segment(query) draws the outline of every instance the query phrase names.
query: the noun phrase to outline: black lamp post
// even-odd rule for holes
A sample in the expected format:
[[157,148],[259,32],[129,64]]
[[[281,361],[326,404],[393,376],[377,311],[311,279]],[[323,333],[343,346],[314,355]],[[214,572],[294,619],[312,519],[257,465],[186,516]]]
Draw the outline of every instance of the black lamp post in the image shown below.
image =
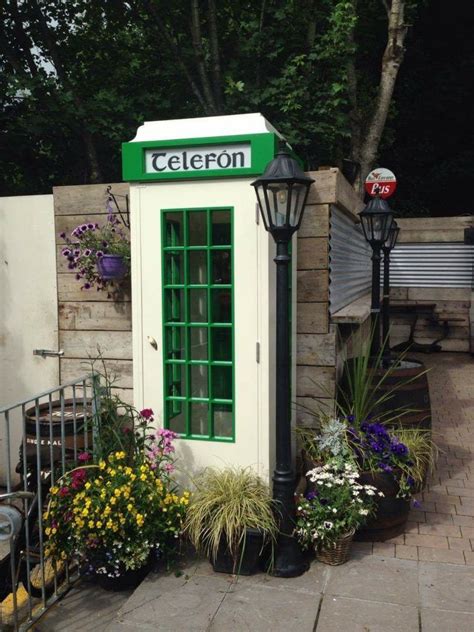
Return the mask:
[[384,257],[383,292],[382,319],[382,338],[384,346],[384,358],[389,361],[390,355],[390,344],[389,340],[390,320],[390,316],[389,312],[390,308],[390,252],[395,248],[400,230],[395,219],[392,219],[387,240],[384,243],[382,248]]
[[296,517],[294,496],[295,478],[292,461],[291,438],[290,378],[289,285],[289,243],[293,235],[300,227],[310,186],[314,181],[305,174],[283,146],[272,161],[267,166],[264,174],[253,182],[265,228],[272,234],[277,246],[277,254],[274,260],[277,265],[276,313],[277,317],[276,330],[276,465],[273,476],[273,497],[277,504],[280,515],[280,533],[275,555],[273,574],[282,577],[297,577],[307,570],[308,566],[302,556],[300,548],[293,535]]
[[379,197],[372,198],[364,209],[359,213],[365,238],[372,248],[372,293],[371,306],[372,328],[372,336],[371,355],[374,357],[378,356],[380,349],[380,269],[381,251],[384,244],[387,241],[394,214],[387,202]]

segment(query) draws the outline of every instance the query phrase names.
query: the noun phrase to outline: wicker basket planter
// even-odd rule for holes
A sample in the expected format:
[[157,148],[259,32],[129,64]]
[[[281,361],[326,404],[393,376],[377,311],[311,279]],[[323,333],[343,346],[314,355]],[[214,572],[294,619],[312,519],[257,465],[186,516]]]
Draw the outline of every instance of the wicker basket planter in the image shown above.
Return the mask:
[[331,545],[329,545],[321,549],[316,548],[316,559],[323,563],[331,565],[340,565],[345,563],[349,560],[352,542],[355,531],[353,528],[352,530],[340,538]]

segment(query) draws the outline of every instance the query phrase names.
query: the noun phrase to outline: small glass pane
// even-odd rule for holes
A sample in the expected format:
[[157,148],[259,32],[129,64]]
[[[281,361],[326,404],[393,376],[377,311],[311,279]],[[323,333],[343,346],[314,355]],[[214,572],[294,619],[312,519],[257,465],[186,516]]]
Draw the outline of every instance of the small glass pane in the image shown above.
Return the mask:
[[232,437],[232,431],[233,427],[232,420],[232,406],[227,404],[217,404],[213,406],[214,436],[230,438]]
[[165,213],[165,246],[169,247],[176,246],[183,246],[184,224],[183,213],[180,212]]
[[169,428],[175,432],[181,434],[185,434],[186,430],[185,411],[185,404],[183,401],[173,400],[168,400],[166,403],[168,424]]
[[207,213],[204,211],[194,211],[188,213],[189,223],[189,245],[194,246],[207,245]]
[[212,322],[217,323],[232,323],[232,308],[231,289],[218,290],[212,290]]
[[208,365],[190,365],[191,379],[191,397],[196,398],[208,398]]
[[190,404],[191,418],[191,434],[198,435],[209,435],[208,424],[208,412],[209,404],[201,402],[193,402]]
[[190,318],[190,322],[207,322],[207,290],[203,289],[189,289],[189,302]]
[[184,360],[184,329],[181,327],[166,327],[166,359],[173,360]]
[[231,284],[231,254],[230,250],[218,250],[212,252],[212,284]]
[[185,317],[184,314],[184,294],[183,290],[171,289],[165,289],[165,322],[184,322]]
[[207,328],[199,327],[190,327],[190,346],[191,344],[190,352],[191,360],[208,360],[208,332]]
[[207,283],[207,251],[203,250],[196,250],[198,251],[188,250],[189,264],[189,283],[202,285]]
[[182,253],[167,253],[165,256],[165,284],[172,285],[183,284],[183,278]]
[[214,211],[212,214],[212,245],[231,245],[231,222],[230,211]]
[[186,368],[184,364],[166,364],[167,380],[166,382],[167,386],[167,396],[178,397],[182,397],[186,396],[185,379],[186,381]]
[[214,399],[232,399],[232,366],[214,366],[212,369],[212,388],[213,390],[212,395]]
[[222,361],[232,361],[232,332],[231,328],[219,328],[211,328],[212,336],[212,348],[213,360]]

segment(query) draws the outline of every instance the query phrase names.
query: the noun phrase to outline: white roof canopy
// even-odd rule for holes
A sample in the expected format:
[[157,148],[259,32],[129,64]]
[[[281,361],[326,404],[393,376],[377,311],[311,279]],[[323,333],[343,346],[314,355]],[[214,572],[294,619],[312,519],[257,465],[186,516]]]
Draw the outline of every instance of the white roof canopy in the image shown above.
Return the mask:
[[146,122],[138,128],[137,133],[132,142],[153,141],[200,138],[254,134],[271,132],[277,134],[280,138],[284,138],[259,112],[249,114],[243,114],[170,120]]

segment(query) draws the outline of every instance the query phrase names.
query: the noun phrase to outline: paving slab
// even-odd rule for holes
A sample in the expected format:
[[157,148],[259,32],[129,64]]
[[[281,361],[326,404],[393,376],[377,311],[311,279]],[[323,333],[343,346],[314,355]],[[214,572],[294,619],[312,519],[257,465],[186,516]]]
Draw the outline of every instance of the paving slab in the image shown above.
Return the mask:
[[213,632],[238,632],[242,631],[261,632],[287,632],[291,629],[295,629],[299,632],[313,632],[315,622],[319,608],[321,596],[307,593],[300,590],[287,590],[284,594],[280,587],[270,587],[262,583],[244,582],[236,585],[235,589],[228,593],[225,597],[208,629]]
[[451,611],[434,609],[421,609],[421,628],[423,632],[472,632],[474,628],[473,614],[466,612],[455,612]]
[[95,584],[80,582],[73,588],[69,592],[65,598],[57,603],[34,627],[35,632],[105,632],[111,620],[115,619],[119,610],[128,600],[134,591],[112,592],[106,591]]
[[132,596],[120,610],[115,620],[108,628],[108,632],[113,632],[121,626],[134,626],[138,630],[147,630],[149,625],[154,630],[159,630],[165,632],[187,631],[192,632],[203,632],[207,630],[225,595],[232,588],[232,583],[226,575],[220,576],[189,575],[185,574],[179,577],[169,574],[150,574],[136,590]]
[[[421,606],[425,608],[431,608],[474,613],[474,572],[472,567],[444,564],[420,563],[419,574],[419,583]],[[471,630],[474,630],[474,619]]]
[[409,560],[395,559],[389,559],[373,556],[367,556],[363,561],[359,559],[352,559],[344,565],[332,567],[326,589],[326,594],[360,599],[406,605],[418,605],[418,572],[417,563]]
[[[418,609],[413,606],[383,603],[379,601],[372,601],[325,595],[319,616],[315,632],[419,632]],[[455,632],[451,627],[443,632]]]

